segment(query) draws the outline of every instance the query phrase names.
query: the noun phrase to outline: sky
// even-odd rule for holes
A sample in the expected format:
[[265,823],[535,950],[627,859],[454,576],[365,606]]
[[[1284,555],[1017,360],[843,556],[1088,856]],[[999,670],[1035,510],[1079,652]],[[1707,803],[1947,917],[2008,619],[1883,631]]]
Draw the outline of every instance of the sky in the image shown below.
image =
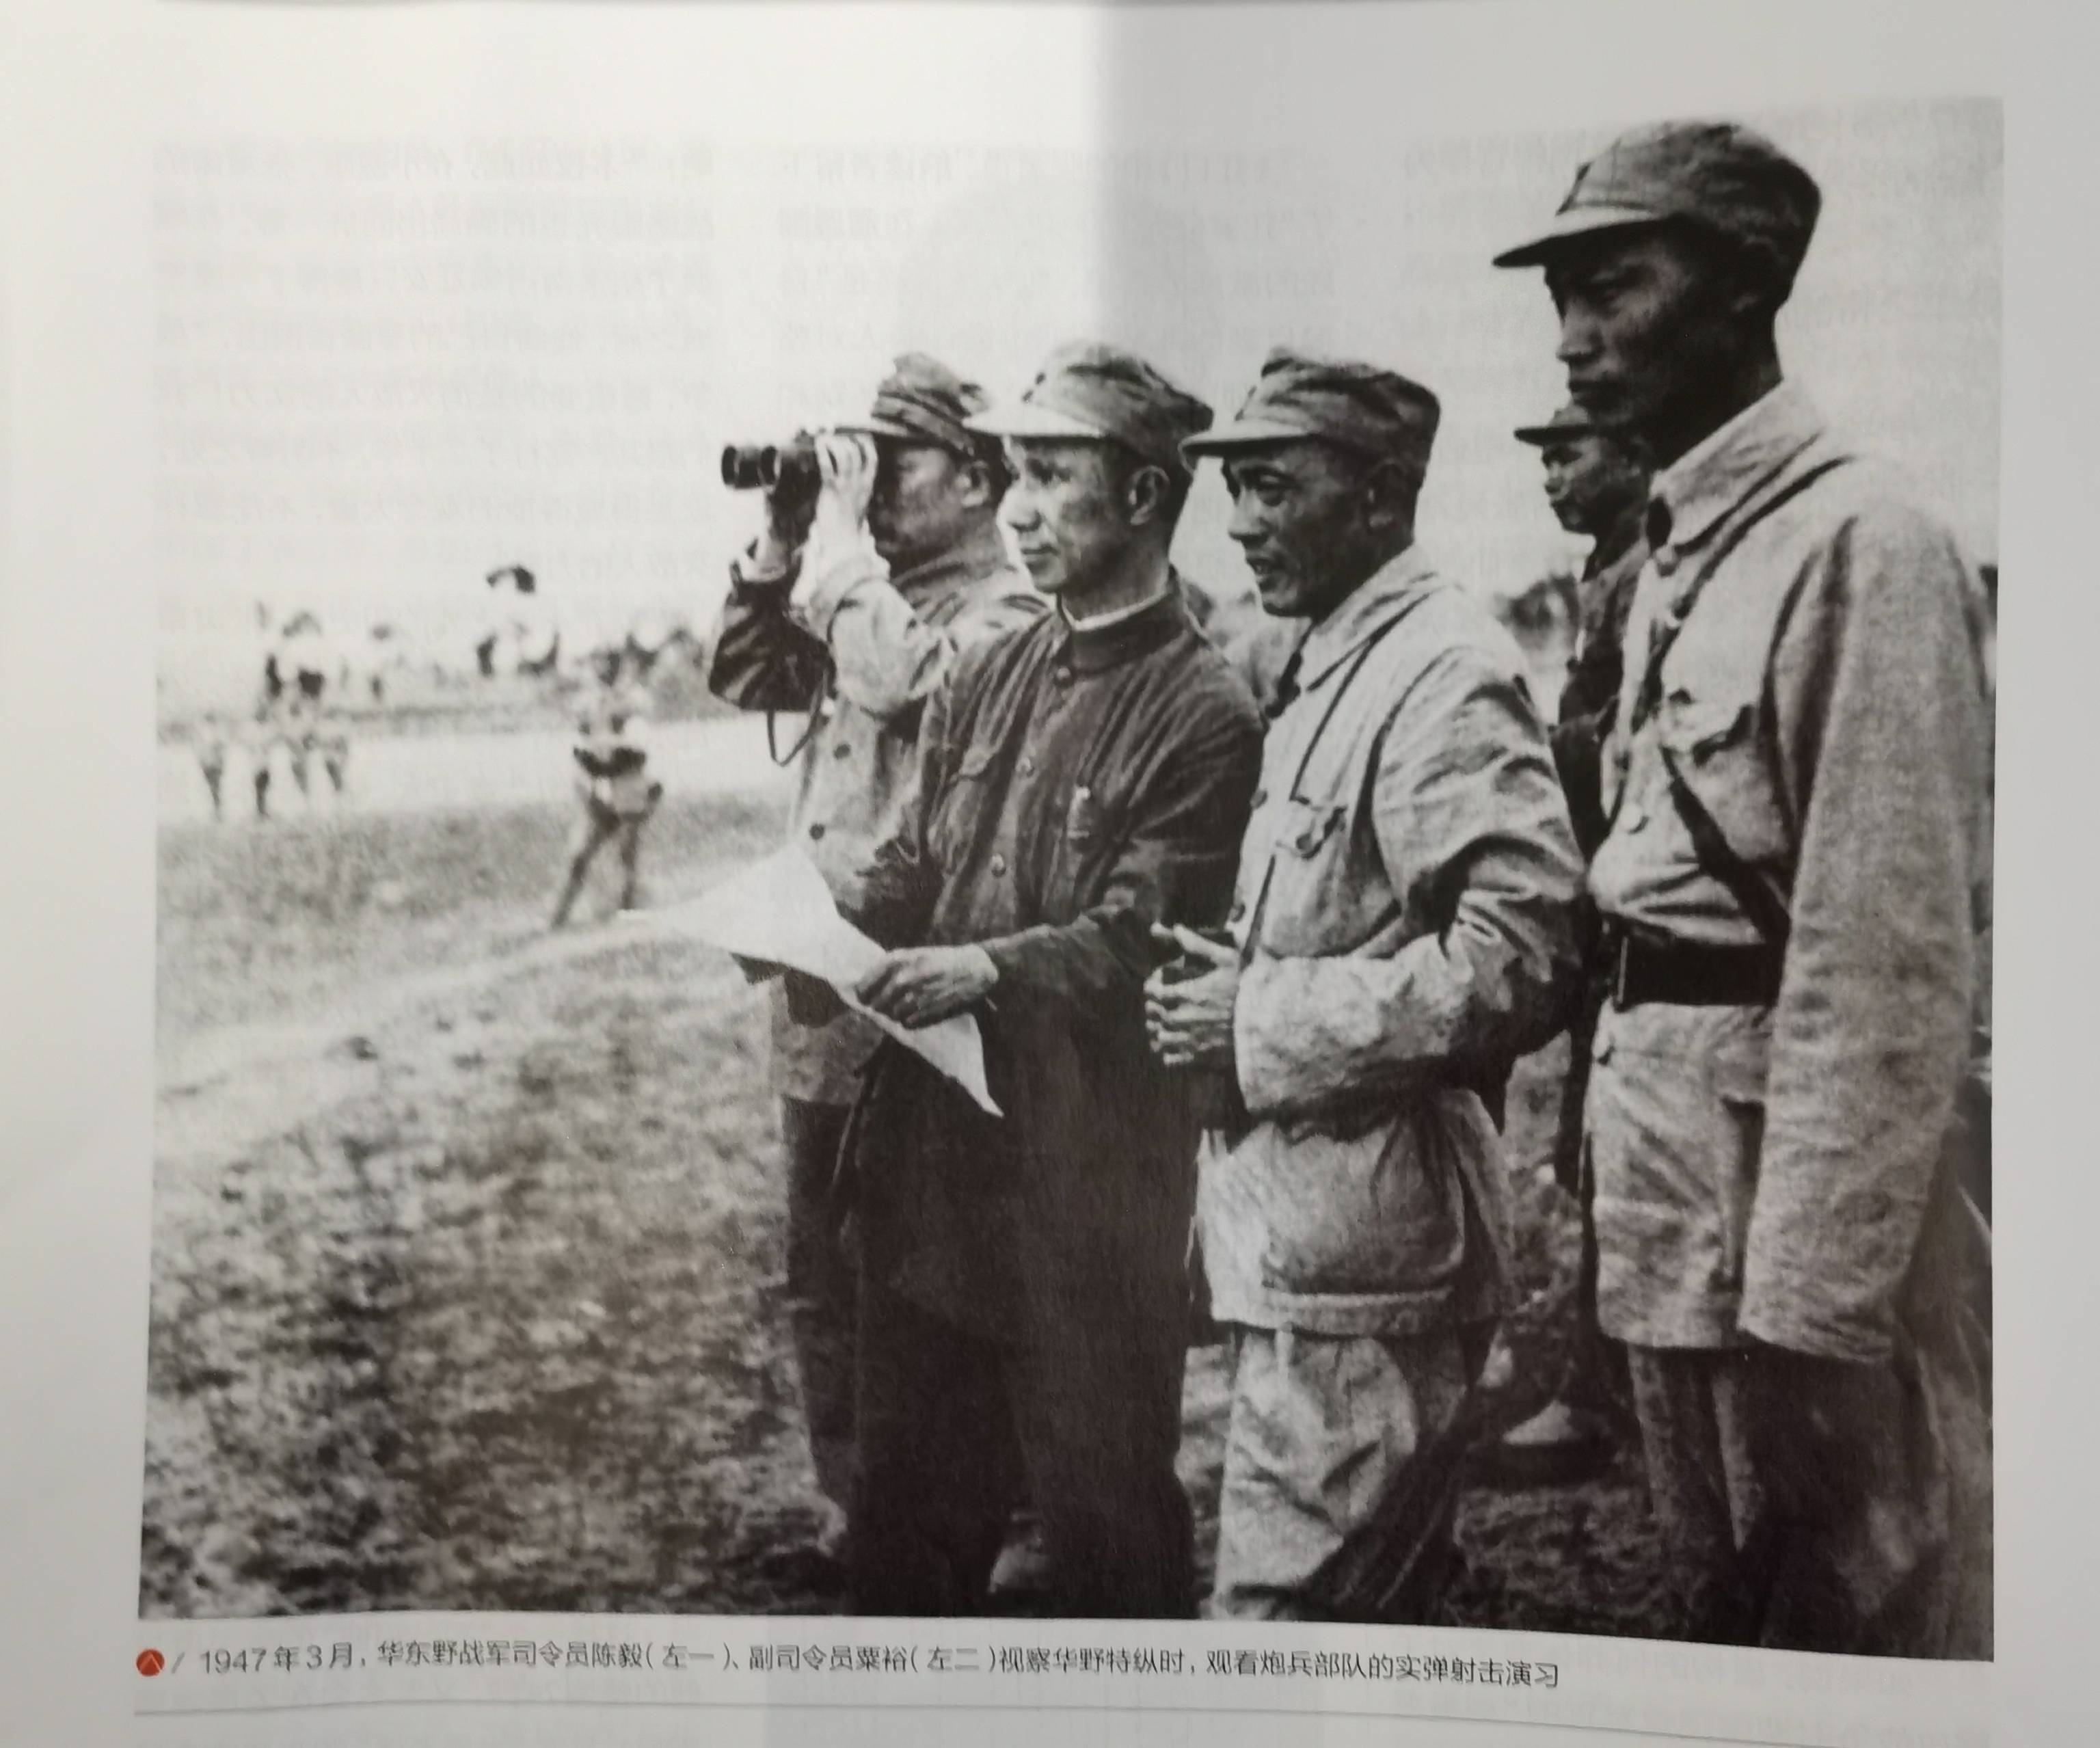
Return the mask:
[[[719,484],[720,447],[858,411],[895,352],[927,349],[1008,398],[1058,342],[1096,337],[1130,345],[1229,414],[1273,343],[1290,343],[1391,365],[1434,388],[1445,412],[1421,510],[1420,536],[1447,573],[1489,592],[1516,589],[1579,552],[1545,511],[1536,454],[1510,436],[1563,399],[1551,307],[1538,272],[1493,271],[1489,258],[1551,214],[1581,158],[1653,107],[1572,126],[1476,127],[1358,109],[1330,131],[1254,105],[1233,129],[1181,142],[1120,121],[1113,65],[1089,88],[1047,59],[1039,90],[1025,64],[1004,74],[1014,108],[1056,120],[1026,145],[988,123],[902,110],[893,126],[840,134],[786,110],[757,127],[679,104],[675,80],[642,81],[626,106],[593,92],[564,105],[389,104],[383,81],[344,78],[331,99],[297,109],[204,60],[169,77],[153,169],[160,625],[168,639],[240,632],[258,603],[313,608],[337,633],[382,620],[461,646],[488,616],[488,569],[527,563],[564,625],[609,632],[644,611],[708,620],[756,506]],[[1997,544],[2001,125],[1992,101],[1886,99],[1740,113],[1801,158],[1824,188],[1824,214],[1780,335],[1786,367],[1845,428],[1909,469],[1979,558]],[[1246,587],[1213,466],[1185,513],[1176,557],[1193,575],[1228,594]]]

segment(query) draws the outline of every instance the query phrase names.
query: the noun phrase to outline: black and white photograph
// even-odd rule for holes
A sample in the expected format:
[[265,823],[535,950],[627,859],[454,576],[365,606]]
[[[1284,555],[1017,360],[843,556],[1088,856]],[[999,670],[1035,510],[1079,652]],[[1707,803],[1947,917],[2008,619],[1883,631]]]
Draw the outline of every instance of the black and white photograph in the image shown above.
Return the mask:
[[170,130],[154,147],[157,889],[152,1263],[139,1609],[148,1622],[432,1610],[1343,1622],[1505,1629],[1938,1660],[1993,1656],[1990,1022],[2002,111],[1954,98],[1707,113],[1628,113],[1608,126],[1173,152],[772,142],[471,126],[411,136]]

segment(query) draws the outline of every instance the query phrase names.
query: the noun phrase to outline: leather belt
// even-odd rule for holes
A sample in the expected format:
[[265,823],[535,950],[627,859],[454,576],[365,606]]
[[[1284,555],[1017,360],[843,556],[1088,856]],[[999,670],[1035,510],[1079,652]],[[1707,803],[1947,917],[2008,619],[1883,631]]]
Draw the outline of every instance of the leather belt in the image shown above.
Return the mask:
[[1695,1006],[1769,1006],[1777,1000],[1784,963],[1783,950],[1767,942],[1742,947],[1715,947],[1643,938],[1621,926],[1608,925],[1605,938],[1613,1005],[1622,1009],[1648,1004]]

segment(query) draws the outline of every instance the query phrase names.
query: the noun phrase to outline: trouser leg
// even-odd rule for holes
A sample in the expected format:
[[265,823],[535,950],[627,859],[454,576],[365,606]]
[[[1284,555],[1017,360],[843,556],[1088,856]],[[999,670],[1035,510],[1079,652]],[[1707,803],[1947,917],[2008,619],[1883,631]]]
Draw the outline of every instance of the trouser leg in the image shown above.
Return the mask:
[[848,1553],[849,1599],[857,1614],[947,1617],[981,1613],[1017,1485],[1017,1459],[999,1349],[914,1307],[864,1269],[860,1286],[855,1408],[858,1459],[854,1481]]
[[1900,1335],[1889,1361],[1851,1364],[1763,1349],[1754,1357],[1751,1441],[1760,1477],[1760,1510],[1747,1533],[1743,1560],[1758,1601],[1758,1641],[1769,1647],[1855,1654],[1954,1656],[1988,1655],[1988,1437],[1979,1400],[1962,1379]]
[[633,910],[638,903],[639,889],[638,870],[642,819],[634,818],[623,820],[618,830],[618,850],[622,875],[620,907],[624,910]]
[[834,1189],[840,1145],[850,1107],[783,1097],[781,1103],[782,1133],[787,1172],[788,1218],[786,1281],[791,1326],[814,1465],[821,1491],[842,1507],[850,1503],[854,1445],[854,1346],[857,1281]]
[[1194,1600],[1193,1514],[1176,1470],[1186,1344],[1184,1320],[1155,1317],[1149,1327],[1103,1304],[1076,1308],[1044,1336],[1012,1352],[1008,1362],[1009,1389],[1030,1501],[1042,1527],[1053,1606],[1068,1618],[1186,1618],[1193,1613]]
[[[1217,1571],[1209,1613],[1220,1618],[1296,1618],[1308,1613],[1304,1591],[1316,1571],[1352,1534],[1361,1530],[1392,1488],[1405,1485],[1409,1464],[1454,1418],[1471,1379],[1467,1343],[1456,1331],[1414,1338],[1329,1337],[1299,1331],[1242,1328],[1233,1332],[1233,1381],[1221,1489]],[[1432,1618],[1449,1569],[1449,1503],[1445,1503],[1443,1530],[1410,1582],[1405,1606],[1410,1618]]]
[[587,881],[590,864],[611,831],[604,819],[595,809],[587,811],[568,840],[566,877],[550,921],[554,929],[563,927]]
[[1678,1635],[1723,1642],[1737,1642],[1751,1630],[1753,1602],[1736,1548],[1757,1509],[1757,1481],[1748,1450],[1743,1410],[1744,1355],[1705,1349],[1660,1349],[1635,1345],[1626,1350],[1653,1509],[1663,1542],[1663,1584]]

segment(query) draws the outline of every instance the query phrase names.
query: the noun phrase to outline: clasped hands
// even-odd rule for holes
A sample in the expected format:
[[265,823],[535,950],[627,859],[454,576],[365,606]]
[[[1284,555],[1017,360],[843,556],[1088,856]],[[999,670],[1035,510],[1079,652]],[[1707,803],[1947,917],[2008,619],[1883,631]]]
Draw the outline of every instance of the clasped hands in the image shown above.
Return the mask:
[[[1175,952],[1176,958],[1153,973],[1145,984],[1147,1036],[1154,1053],[1165,1066],[1180,1069],[1232,1073],[1233,1067],[1233,1016],[1240,976],[1239,955],[1232,945],[1216,943],[1185,928],[1154,925],[1151,932],[1154,944]],[[1203,968],[1192,976],[1188,973],[1191,964]]]

